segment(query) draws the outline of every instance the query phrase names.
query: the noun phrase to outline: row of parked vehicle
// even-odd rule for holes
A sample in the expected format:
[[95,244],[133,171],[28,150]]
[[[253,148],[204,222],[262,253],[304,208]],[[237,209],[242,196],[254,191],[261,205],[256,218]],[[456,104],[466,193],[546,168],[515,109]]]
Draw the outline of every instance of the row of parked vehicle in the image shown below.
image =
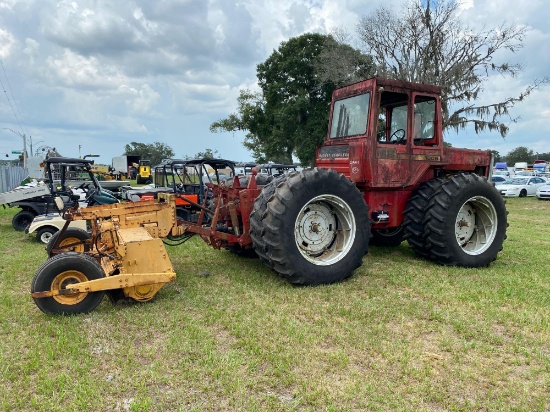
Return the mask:
[[[206,195],[208,199],[207,183],[232,185],[234,176],[239,176],[240,186],[246,185],[253,169],[257,172],[256,180],[260,184],[265,184],[278,175],[296,169],[295,165],[277,164],[236,164],[232,161],[221,159],[195,159],[191,160],[167,159],[153,169],[154,183],[140,187],[123,186],[115,192],[103,188],[92,170],[93,161],[85,159],[59,158],[50,158],[45,161],[45,180],[41,182],[34,181],[18,188],[14,191],[0,194],[0,204],[21,208],[12,220],[12,226],[17,230],[32,234],[36,233],[36,239],[46,245],[67,222],[63,217],[63,211],[77,202],[81,207],[116,203],[122,201],[138,201],[152,199],[160,192],[172,192],[176,194],[176,207],[177,217],[189,221],[196,219]],[[72,221],[69,227],[78,238],[78,232],[87,230],[86,221]],[[54,201],[55,196],[63,200],[63,205],[56,205]]]
[[540,200],[550,200],[550,172],[540,172],[523,170],[516,173],[511,176],[509,171],[495,171],[492,177],[492,180],[502,196],[509,197],[520,197],[535,196]]

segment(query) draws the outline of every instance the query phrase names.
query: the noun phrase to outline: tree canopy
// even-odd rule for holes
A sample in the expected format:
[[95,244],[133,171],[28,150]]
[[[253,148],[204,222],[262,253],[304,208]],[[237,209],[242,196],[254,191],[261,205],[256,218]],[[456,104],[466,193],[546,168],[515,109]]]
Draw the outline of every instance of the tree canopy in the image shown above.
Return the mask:
[[147,144],[136,142],[132,142],[129,144],[125,145],[125,150],[124,155],[136,155],[141,156],[142,159],[146,160],[150,160],[152,165],[160,164],[163,159],[171,158],[174,156],[174,152],[171,147],[163,143],[157,142],[152,143],[154,144]]
[[513,149],[505,155],[501,155],[498,151],[494,150],[490,150],[493,154],[496,163],[497,162],[506,161],[509,166],[513,166],[516,162],[526,162],[532,164],[536,160],[543,160],[550,161],[550,152],[542,153],[537,152],[524,146],[520,146]]
[[381,7],[371,14],[363,17],[358,26],[358,34],[366,52],[372,56],[377,69],[377,75],[395,79],[438,85],[442,87],[443,115],[443,127],[459,130],[472,123],[476,133],[486,129],[499,131],[503,138],[509,130],[508,124],[515,121],[509,111],[514,105],[520,102],[542,83],[548,82],[547,78],[536,80],[517,96],[505,98],[495,103],[479,104],[486,82],[491,74],[515,77],[521,70],[521,66],[507,61],[497,61],[504,50],[514,53],[521,48],[526,32],[526,27],[505,24],[489,29],[475,30],[463,24],[458,16],[459,2],[452,0],[427,0],[423,2],[411,0],[399,14],[386,7]]
[[332,36],[308,33],[284,42],[270,56],[267,60],[257,66],[257,75],[260,91],[241,90],[238,100],[237,112],[212,124],[210,128],[212,132],[241,130],[248,131],[243,146],[252,151],[255,161],[262,162],[272,161],[283,163],[292,163],[294,154],[305,166],[313,163],[316,148],[323,140],[327,131],[330,99],[336,83],[323,79],[319,70],[319,60],[328,47],[342,51],[354,65],[351,70],[362,70],[364,66],[358,57],[359,53],[348,46],[336,42]]
[[203,151],[201,151],[197,153],[191,158],[187,156],[186,155],[186,159],[210,159],[219,158],[220,156],[219,152],[215,149],[213,150],[209,148],[207,148]]

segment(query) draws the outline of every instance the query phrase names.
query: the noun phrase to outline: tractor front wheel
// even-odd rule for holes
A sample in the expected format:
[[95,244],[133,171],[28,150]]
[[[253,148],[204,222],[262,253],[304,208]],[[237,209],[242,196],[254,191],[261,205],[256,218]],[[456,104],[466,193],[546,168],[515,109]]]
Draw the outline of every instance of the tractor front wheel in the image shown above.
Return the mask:
[[265,216],[268,202],[273,196],[278,185],[287,178],[286,174],[275,178],[264,187],[256,199],[250,217],[250,235],[253,241],[253,246],[257,256],[261,259],[264,264],[272,269],[271,262],[267,255],[267,246],[264,239],[265,231],[263,224],[263,219]]
[[[55,291],[66,289],[68,285],[104,278],[104,273],[99,263],[89,256],[81,253],[67,252],[48,259],[38,270],[33,279],[30,293]],[[101,302],[104,296],[104,291],[60,294],[52,297],[33,298],[35,303],[41,311],[47,314],[58,314],[67,315],[72,314],[87,313],[95,309]]]
[[263,249],[260,257],[269,260],[268,266],[283,276],[292,283],[306,285],[328,284],[348,278],[361,263],[368,247],[370,230],[367,206],[361,193],[350,180],[334,171],[314,168],[291,174],[278,181],[268,201],[260,223],[251,217],[251,223],[262,227],[251,230],[251,234],[260,230],[263,235],[263,242],[254,245],[255,249]]
[[427,232],[426,241],[429,245],[431,258],[438,263],[445,265],[472,267],[488,266],[497,256],[506,237],[507,221],[507,213],[505,204],[500,194],[493,185],[484,178],[475,174],[459,174],[446,181],[432,198],[426,217],[425,225]]

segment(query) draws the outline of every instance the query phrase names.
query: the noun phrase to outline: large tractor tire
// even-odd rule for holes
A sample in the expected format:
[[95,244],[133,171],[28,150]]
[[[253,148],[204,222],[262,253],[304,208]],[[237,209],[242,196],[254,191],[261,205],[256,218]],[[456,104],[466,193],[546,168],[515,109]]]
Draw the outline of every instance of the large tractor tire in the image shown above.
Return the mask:
[[[89,251],[89,245],[86,241],[92,237],[89,232],[79,228],[68,227],[64,232],[59,231],[52,235],[47,245],[46,249],[48,256],[52,257],[61,253],[68,252],[74,252],[83,253]],[[58,246],[53,250],[54,243]]]
[[[82,253],[67,252],[53,257],[49,259],[39,268],[34,277],[31,286],[31,293],[44,292],[63,289],[68,285],[102,278],[105,276],[100,264],[91,257]],[[33,298],[36,304],[41,311],[47,314],[60,314],[67,315],[72,314],[87,313],[95,309],[101,302],[105,293],[103,290],[98,292],[60,294],[56,296],[43,298]]]
[[267,245],[264,239],[265,232],[263,222],[267,209],[267,204],[274,194],[277,187],[280,183],[286,180],[288,176],[282,175],[275,178],[264,187],[255,201],[253,209],[250,215],[250,234],[252,239],[255,252],[265,265],[272,269],[273,269],[271,261],[267,255],[268,250]]
[[488,266],[497,256],[506,237],[507,224],[507,213],[504,201],[494,186],[483,177],[473,174],[459,174],[444,182],[431,199],[425,222],[427,232],[426,239],[430,252],[430,257],[439,264],[453,266],[476,267]]
[[[360,264],[369,244],[370,231],[368,208],[361,193],[350,180],[332,170],[314,168],[294,173],[275,180],[267,191],[256,199],[253,215],[251,213],[251,234],[256,252],[273,269],[293,284],[312,285],[327,284],[347,279]],[[265,212],[261,214],[262,203],[267,201]],[[269,190],[273,190],[273,194],[269,195]]]
[[17,231],[25,231],[27,227],[31,224],[34,219],[36,214],[26,210],[20,210],[12,219],[12,227]]
[[402,226],[404,227],[404,239],[406,239],[409,245],[416,255],[430,259],[429,247],[426,242],[426,228],[424,223],[430,202],[436,192],[446,180],[439,177],[424,183],[418,188],[408,202],[404,214],[404,221]]
[[376,246],[387,247],[397,247],[402,243],[405,231],[405,230],[402,224],[401,226],[393,228],[385,229],[372,229],[372,237],[370,241],[370,245]]

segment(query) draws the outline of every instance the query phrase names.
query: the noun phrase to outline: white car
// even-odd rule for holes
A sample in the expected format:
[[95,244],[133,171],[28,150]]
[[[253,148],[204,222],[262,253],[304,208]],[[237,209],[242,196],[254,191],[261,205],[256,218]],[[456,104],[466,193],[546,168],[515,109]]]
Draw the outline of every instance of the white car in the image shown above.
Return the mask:
[[[36,232],[36,240],[45,244],[47,244],[55,233],[62,229],[66,221],[60,214],[53,213],[49,214],[36,216],[32,222],[26,230],[27,235]],[[77,220],[71,222],[68,226],[86,230],[87,228],[86,220]]]
[[550,200],[550,184],[546,184],[538,187],[536,191],[536,197],[540,200]]
[[516,173],[515,176],[520,177],[539,176],[540,176],[540,173],[537,171],[529,170],[524,170]]
[[491,177],[491,181],[496,184],[494,185],[503,184],[506,180],[510,179],[504,176],[496,175],[494,175]]
[[504,183],[496,185],[496,189],[505,197],[516,197],[535,196],[537,188],[546,184],[546,182],[543,178],[539,177],[515,177],[505,181]]

